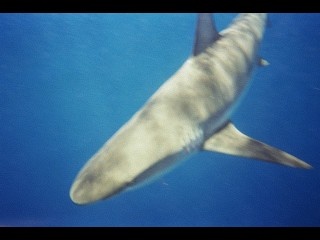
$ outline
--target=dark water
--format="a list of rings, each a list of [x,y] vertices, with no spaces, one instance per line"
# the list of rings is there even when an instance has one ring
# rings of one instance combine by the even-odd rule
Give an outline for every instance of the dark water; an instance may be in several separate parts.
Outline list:
[[[251,88],[232,118],[238,128],[249,135],[285,150],[313,165],[315,169],[307,171],[214,153],[201,152],[149,185],[88,206],[75,206],[69,198],[69,189],[76,174],[91,155],[124,123],[169,76],[175,72],[192,51],[195,21],[195,14],[0,14],[0,196],[0,225],[27,226],[320,226],[320,73],[320,14],[270,14],[270,26],[267,30],[259,53],[272,64],[256,70]],[[225,28],[236,14],[216,14],[216,22],[219,29]]]

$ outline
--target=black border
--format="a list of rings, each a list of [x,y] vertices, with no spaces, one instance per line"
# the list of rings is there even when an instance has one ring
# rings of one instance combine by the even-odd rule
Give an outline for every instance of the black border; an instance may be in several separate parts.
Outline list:
[[[39,1],[33,0],[2,0],[0,7],[0,12],[4,13],[8,12],[14,13],[23,12],[35,13],[38,12],[47,13],[45,12],[56,13],[65,12],[69,13],[78,12],[76,13],[113,12],[123,13],[140,12],[147,12],[151,13],[158,12],[271,12],[320,12],[320,8],[315,0],[304,0],[303,2],[295,1],[288,2],[283,0],[251,1],[253,0],[216,0],[165,0],[155,1],[137,0],[133,1],[127,0],[115,0],[111,1],[95,0],[85,0],[81,1],[77,0],[54,0]]]
[[[0,232],[1,236],[5,236],[5,239],[29,239],[28,237],[43,239],[49,237],[54,239],[61,238],[66,239],[70,238],[75,239],[78,237],[82,239],[93,239],[96,237],[107,239],[115,238],[120,239],[133,239],[137,238],[141,239],[181,239],[185,237],[188,239],[240,239],[269,239],[273,237],[285,239],[319,239],[320,228],[239,228],[235,227],[231,228],[211,228],[207,227],[193,228],[169,228],[167,227],[163,228],[159,227],[143,228],[126,227],[110,228],[58,228],[54,227],[50,228],[12,228],[0,228]]]

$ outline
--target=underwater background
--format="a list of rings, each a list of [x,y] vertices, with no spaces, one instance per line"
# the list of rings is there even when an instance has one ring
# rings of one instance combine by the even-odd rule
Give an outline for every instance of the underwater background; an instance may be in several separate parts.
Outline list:
[[[290,153],[312,165],[315,169],[309,170],[297,169],[255,160],[208,152],[200,152],[148,185],[115,196],[107,200],[84,206],[75,205],[69,198],[69,189],[77,173],[89,158],[133,115],[167,78],[175,72],[192,52],[196,19],[196,14],[0,14],[0,221],[0,226],[320,226],[320,14],[269,14],[268,26],[260,50],[260,56],[269,61],[270,66],[255,69],[251,86],[244,99],[231,117],[237,128],[246,134]],[[218,30],[227,27],[236,14],[215,14]]]

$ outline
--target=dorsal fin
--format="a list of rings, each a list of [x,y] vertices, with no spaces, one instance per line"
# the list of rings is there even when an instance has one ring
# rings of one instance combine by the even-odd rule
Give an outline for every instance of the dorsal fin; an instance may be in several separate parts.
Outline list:
[[[204,51],[207,47],[219,38],[220,36],[216,29],[214,22],[210,13],[200,13],[198,15],[196,31],[195,43],[193,51],[193,55],[195,56],[199,54]]]

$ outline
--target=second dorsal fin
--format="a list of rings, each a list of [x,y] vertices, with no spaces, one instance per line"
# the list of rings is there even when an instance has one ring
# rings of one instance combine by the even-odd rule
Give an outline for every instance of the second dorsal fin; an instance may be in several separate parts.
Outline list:
[[[214,22],[210,13],[200,13],[199,15],[198,13],[197,25],[196,30],[195,43],[193,51],[193,55],[195,56],[199,54],[204,51],[207,47],[219,38],[220,36],[216,29]]]

